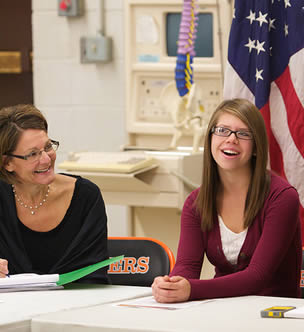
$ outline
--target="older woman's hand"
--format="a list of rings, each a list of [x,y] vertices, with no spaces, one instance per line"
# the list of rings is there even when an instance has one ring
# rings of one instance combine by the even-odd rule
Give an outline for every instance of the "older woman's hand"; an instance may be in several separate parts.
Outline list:
[[[0,257],[0,278],[4,278],[7,275],[9,271],[8,270],[8,261],[4,259],[1,259]]]
[[[152,293],[156,301],[163,303],[182,302],[186,301],[189,299],[191,291],[191,286],[188,280],[182,277],[178,276],[169,277],[168,275],[163,277],[156,277],[152,285]]]

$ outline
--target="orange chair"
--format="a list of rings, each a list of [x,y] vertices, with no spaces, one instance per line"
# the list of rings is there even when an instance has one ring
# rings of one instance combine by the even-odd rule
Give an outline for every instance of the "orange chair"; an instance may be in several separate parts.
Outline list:
[[[155,277],[157,276],[169,274],[173,268],[175,261],[172,251],[162,242],[152,238],[142,237],[108,237],[108,248],[110,257],[124,255],[124,258],[120,261],[109,265],[108,273],[113,285],[151,286]]]

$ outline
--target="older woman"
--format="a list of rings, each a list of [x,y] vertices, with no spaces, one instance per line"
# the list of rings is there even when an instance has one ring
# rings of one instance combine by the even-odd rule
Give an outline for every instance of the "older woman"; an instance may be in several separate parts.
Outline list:
[[[181,221],[181,232],[176,264],[170,276],[157,277],[152,286],[155,299],[160,302],[175,302],[188,300],[250,295],[258,295],[292,297],[300,297],[301,241],[299,211],[299,200],[297,191],[283,179],[267,171],[268,144],[264,121],[258,109],[248,101],[243,99],[226,100],[218,106],[210,120],[205,141],[202,186],[190,194],[184,205]],[[208,280],[199,280],[204,254],[215,267],[215,278]]]
[[[47,121],[39,110],[31,105],[18,105],[0,109],[0,277],[10,274],[30,272],[41,273],[65,273],[103,260],[108,258],[107,245],[107,220],[104,203],[100,191],[96,185],[84,178],[65,174],[56,174],[54,170],[57,149],[60,143],[49,138]],[[105,269],[101,269],[80,280],[81,282],[96,283],[108,283],[108,278]]]

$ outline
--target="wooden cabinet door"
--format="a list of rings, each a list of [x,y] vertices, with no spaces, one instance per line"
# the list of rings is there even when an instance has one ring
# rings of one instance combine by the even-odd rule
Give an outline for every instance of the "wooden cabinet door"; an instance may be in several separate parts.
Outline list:
[[[0,3],[0,87],[0,107],[24,103],[33,103],[33,86],[32,63],[32,9],[31,0],[1,0]]]

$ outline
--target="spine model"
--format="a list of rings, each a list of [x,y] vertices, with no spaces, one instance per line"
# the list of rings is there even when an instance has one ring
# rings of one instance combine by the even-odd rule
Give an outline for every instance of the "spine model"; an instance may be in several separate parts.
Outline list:
[[[175,72],[175,76],[176,86],[179,93],[181,97],[189,93],[190,90],[193,83],[193,70],[192,65],[195,54],[194,48],[197,31],[196,27],[198,18],[197,17],[197,0],[184,0],[183,10],[180,23],[178,44],[177,57],[176,67]]]

